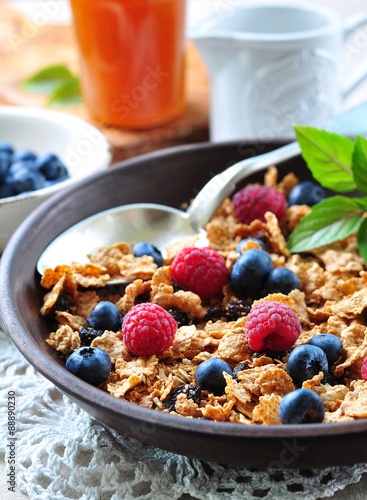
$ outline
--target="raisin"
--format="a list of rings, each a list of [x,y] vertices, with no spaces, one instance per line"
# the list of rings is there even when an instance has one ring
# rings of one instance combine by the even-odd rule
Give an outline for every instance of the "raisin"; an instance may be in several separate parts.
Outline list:
[[[236,380],[239,373],[240,372],[249,368],[249,367],[250,366],[245,363],[242,362],[235,366],[232,372],[232,378]]]
[[[226,315],[227,319],[232,320],[236,320],[240,318],[248,315],[251,309],[251,304],[250,304],[243,300],[232,300],[227,303],[226,308]]]
[[[210,306],[207,311],[204,320],[207,321],[214,320],[222,318],[226,318],[226,312],[224,308],[219,305],[215,305],[217,306]]]
[[[190,324],[190,320],[189,316],[185,313],[181,311],[174,309],[169,309],[168,312],[170,313],[177,323],[179,329],[181,326],[185,326]]]
[[[195,403],[199,405],[201,400],[201,389],[194,384],[187,384],[183,385],[180,385],[171,390],[167,398],[165,403],[166,407],[169,411],[175,411],[175,405],[179,394],[185,394],[187,399],[192,399]]]
[[[323,378],[321,382],[322,384],[326,384],[326,383],[332,386],[335,386],[340,384],[341,383],[333,374],[329,373],[328,372],[324,378]]]
[[[286,350],[281,352],[274,351],[256,352],[253,354],[253,358],[260,358],[263,356],[270,358],[274,361],[278,361],[277,360],[281,361],[288,355],[290,351]]]
[[[177,291],[183,290],[181,288],[176,281],[172,280],[172,285],[174,293],[175,292],[179,292]]]
[[[83,345],[88,346],[89,346],[94,339],[102,335],[104,331],[100,330],[95,330],[91,328],[87,328],[81,327],[78,332],[79,334],[80,339]]]
[[[71,312],[71,305],[69,301],[64,297],[63,296],[59,296],[55,304],[54,308],[58,311]]]
[[[221,305],[210,306],[206,312],[205,321],[214,320],[224,318],[229,321],[234,321],[240,318],[248,315],[251,309],[251,304],[243,300],[237,299],[239,300],[233,300],[228,302],[224,309]]]

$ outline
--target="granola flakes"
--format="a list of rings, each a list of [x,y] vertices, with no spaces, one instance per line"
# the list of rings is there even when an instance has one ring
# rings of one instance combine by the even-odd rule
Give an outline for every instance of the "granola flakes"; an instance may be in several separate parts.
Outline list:
[[[124,344],[121,332],[104,331],[92,341],[91,346],[102,348],[110,355],[113,369],[107,381],[100,387],[114,396],[148,408],[189,418],[202,418],[245,425],[279,425],[278,407],[283,396],[296,388],[286,370],[287,352],[275,355],[251,352],[244,334],[247,313],[253,303],[240,299],[229,282],[223,289],[222,296],[205,303],[194,293],[176,289],[170,274],[170,265],[175,255],[185,246],[194,245],[192,238],[170,247],[164,265],[158,268],[151,257],[135,257],[130,243],[123,242],[102,248],[90,257],[90,264],[61,265],[45,271],[40,284],[46,289],[41,314],[50,318],[54,327],[46,342],[66,358],[81,345],[78,329],[87,326],[86,319],[98,300],[109,300],[117,305],[122,317],[137,303],[150,301],[166,309],[179,311],[187,315],[189,323],[178,328],[172,345],[159,356],[137,357],[130,353]],[[318,392],[326,408],[324,422],[343,422],[367,417],[367,382],[361,379],[360,371],[363,360],[367,355],[367,295],[365,291],[367,276],[366,266],[358,254],[355,238],[351,236],[340,242],[307,253],[291,255],[286,246],[286,237],[310,209],[306,206],[290,206],[281,222],[268,211],[264,222],[254,221],[248,225],[238,222],[233,211],[231,200],[226,198],[207,226],[207,237],[210,245],[222,254],[230,271],[237,257],[236,246],[245,237],[262,235],[274,265],[287,267],[298,275],[302,290],[293,290],[287,295],[273,294],[258,300],[277,300],[292,307],[300,320],[302,332],[295,345],[306,343],[316,334],[331,333],[342,339],[344,353],[330,369],[336,383],[325,381],[322,373],[305,382],[302,387]],[[233,377],[225,372],[226,391],[220,397],[202,389],[200,402],[194,401],[184,392],[178,394],[173,406],[166,405],[172,390],[184,385],[195,384],[195,372],[200,363],[215,356],[227,362],[234,371]],[[291,173],[279,182],[277,170],[273,166],[265,175],[265,185],[278,187],[286,196],[298,180]],[[133,276],[134,280],[126,286],[106,286],[107,280]],[[231,310],[242,311],[233,317],[228,312],[235,302],[242,301],[241,306]],[[247,248],[256,248],[256,243],[250,243]]]

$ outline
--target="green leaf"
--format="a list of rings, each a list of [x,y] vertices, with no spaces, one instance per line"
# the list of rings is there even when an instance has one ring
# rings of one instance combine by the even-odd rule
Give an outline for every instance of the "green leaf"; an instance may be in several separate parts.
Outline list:
[[[356,184],[353,177],[352,166],[352,158],[354,147],[354,142],[350,139],[337,134],[318,129],[308,126],[296,125],[294,128],[298,142],[302,151],[302,155],[308,166],[313,176],[323,187],[328,188],[337,192],[349,192],[356,188]]]
[[[366,263],[367,265],[367,219],[365,218],[362,223],[357,233],[357,237],[359,253]]]
[[[68,78],[63,80],[62,80],[49,96],[48,103],[54,105],[68,105],[77,103],[81,101],[81,93],[79,81],[76,77],[72,76]]]
[[[347,199],[352,199],[354,204],[355,203],[357,207],[358,206],[364,211],[366,212],[367,210],[367,197],[363,198],[349,198]]]
[[[336,195],[322,201],[313,207],[311,212],[301,220],[297,227],[291,234],[288,241],[288,249],[293,253],[308,251],[341,240],[352,234],[357,233],[362,223],[364,215],[365,207],[367,207],[367,200],[357,199]]]
[[[354,150],[353,155],[353,161],[352,168],[355,181],[358,189],[363,195],[367,195],[367,139],[361,136],[357,136]]]
[[[52,65],[44,68],[38,71],[34,74],[25,80],[23,87],[27,90],[34,92],[41,93],[46,93],[53,92],[60,84],[63,80],[68,79],[73,76],[71,72],[63,65]]]

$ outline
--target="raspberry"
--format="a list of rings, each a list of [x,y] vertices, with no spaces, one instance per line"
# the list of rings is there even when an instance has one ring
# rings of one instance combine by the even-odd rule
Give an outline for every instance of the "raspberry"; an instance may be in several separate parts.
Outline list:
[[[278,190],[272,187],[260,185],[247,187],[237,192],[233,197],[232,201],[234,210],[236,215],[243,224],[250,224],[253,220],[258,219],[265,222],[264,214],[268,211],[273,212],[279,220],[282,218],[285,213],[286,205],[286,200],[283,194]]]
[[[362,378],[363,380],[367,380],[367,357],[365,357],[362,364],[361,368],[361,372]]]
[[[229,278],[225,260],[217,251],[210,247],[184,247],[177,255],[172,262],[171,271],[172,278],[183,290],[190,291],[200,296],[201,300],[208,300],[220,294],[224,285],[228,282]]]
[[[298,318],[293,309],[285,304],[274,301],[260,301],[252,309],[248,317],[245,328],[245,332],[250,348],[254,351],[266,351],[281,352],[286,350],[293,346],[300,334],[302,329]]]
[[[171,346],[177,329],[177,324],[172,315],[160,306],[153,303],[141,303],[136,305],[125,315],[122,326],[122,333],[125,344],[130,351],[137,356],[145,356],[158,355]]]

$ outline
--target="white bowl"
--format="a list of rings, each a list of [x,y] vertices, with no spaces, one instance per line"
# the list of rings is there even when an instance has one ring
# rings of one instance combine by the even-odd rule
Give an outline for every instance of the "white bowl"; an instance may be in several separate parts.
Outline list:
[[[0,199],[0,253],[2,252],[10,237],[21,222],[39,205],[54,194],[72,185],[83,178],[108,167],[112,157],[110,145],[104,135],[97,129],[85,121],[65,113],[30,107],[6,106],[0,106],[0,142],[9,142],[17,149],[30,149],[37,154],[46,153],[54,153],[63,161],[68,170],[70,177],[64,181],[42,189],[28,193]]]

